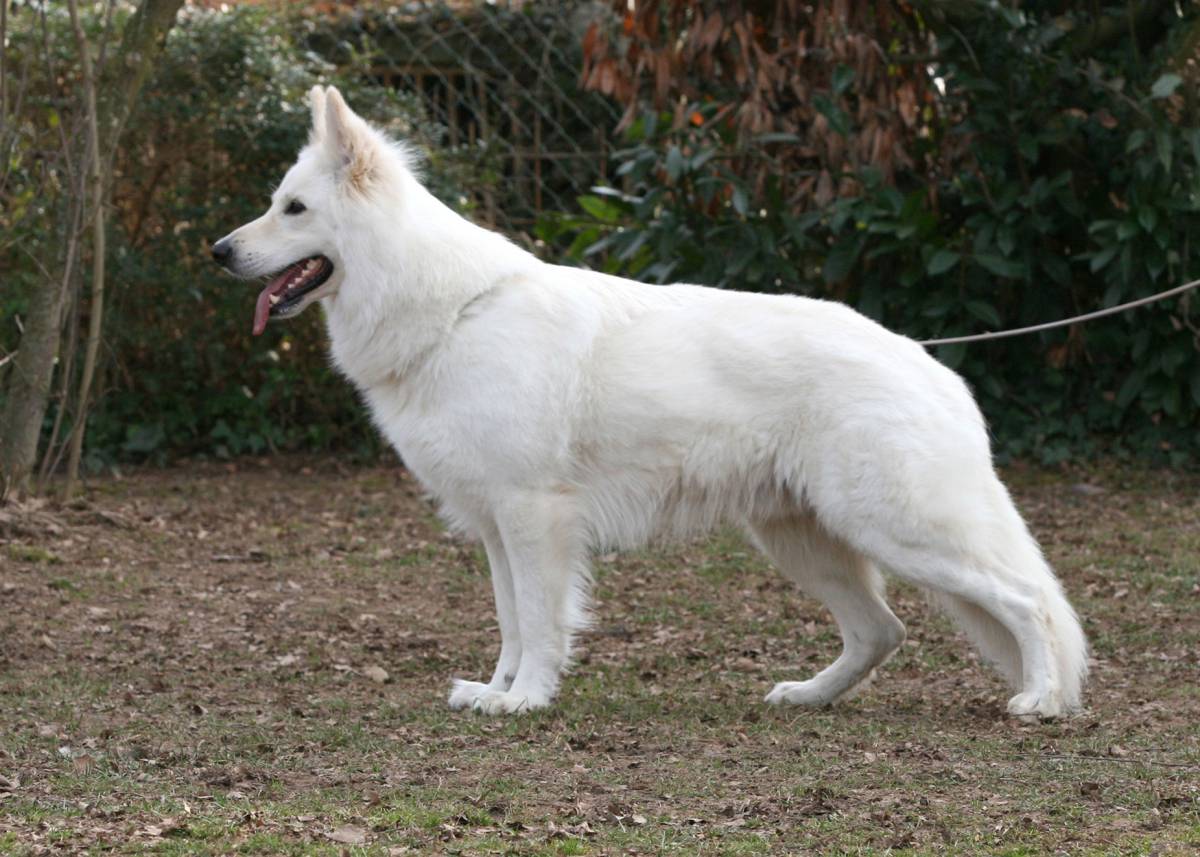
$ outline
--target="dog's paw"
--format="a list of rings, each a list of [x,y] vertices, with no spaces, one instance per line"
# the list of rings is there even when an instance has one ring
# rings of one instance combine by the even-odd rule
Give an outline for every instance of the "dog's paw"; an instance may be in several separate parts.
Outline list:
[[[479,696],[487,690],[487,685],[478,682],[461,679],[454,679],[452,689],[448,699],[448,703],[451,709],[459,710],[471,707]]]
[[[494,715],[521,713],[547,707],[550,700],[530,697],[524,694],[495,690],[485,690],[475,697],[472,704],[475,711],[483,714]]]
[[[1033,722],[1058,719],[1065,715],[1066,710],[1059,695],[1053,692],[1040,693],[1029,691],[1013,696],[1007,704],[1008,713],[1014,717],[1027,722]]]
[[[763,700],[767,703],[774,705],[800,705],[812,707],[824,707],[832,704],[834,700],[812,681],[803,681],[799,682],[778,682]]]

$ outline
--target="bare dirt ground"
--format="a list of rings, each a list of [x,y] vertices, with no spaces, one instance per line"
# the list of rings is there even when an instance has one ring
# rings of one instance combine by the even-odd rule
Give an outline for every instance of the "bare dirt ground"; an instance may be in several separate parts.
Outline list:
[[[446,538],[412,480],[398,467],[348,469],[330,461],[277,460],[139,472],[93,484],[87,501],[72,509],[0,510],[0,853],[330,854],[981,853],[1191,854],[1200,852],[1200,479],[1157,470],[1011,471],[1005,475],[1086,622],[1096,658],[1086,712],[1065,722],[1023,726],[1003,716],[1007,692],[946,622],[909,589],[892,593],[911,638],[870,689],[848,704],[824,711],[767,708],[759,701],[774,680],[804,678],[837,656],[838,635],[820,606],[798,594],[734,535],[598,561],[597,623],[580,644],[580,662],[551,711],[502,721],[445,708],[450,677],[486,678],[499,643],[486,568],[477,549]]]

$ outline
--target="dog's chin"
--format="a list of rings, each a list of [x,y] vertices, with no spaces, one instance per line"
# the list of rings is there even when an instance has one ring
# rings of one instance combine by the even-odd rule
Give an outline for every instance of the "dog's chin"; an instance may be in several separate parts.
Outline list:
[[[264,289],[259,294],[254,314],[253,335],[261,335],[269,320],[284,320],[297,316],[315,301],[332,293],[334,287],[330,280],[336,269],[331,260],[321,254],[297,261],[271,277]]]

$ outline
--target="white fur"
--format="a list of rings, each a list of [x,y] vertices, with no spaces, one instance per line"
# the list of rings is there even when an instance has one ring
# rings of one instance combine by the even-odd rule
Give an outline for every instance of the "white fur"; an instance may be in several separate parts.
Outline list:
[[[460,531],[483,541],[491,567],[503,646],[490,682],[456,682],[449,703],[495,714],[548,706],[570,655],[571,635],[585,623],[590,552],[701,532],[724,522],[743,526],[784,572],[828,606],[843,633],[845,652],[834,664],[808,681],[779,683],[766,698],[771,703],[829,704],[860,687],[904,640],[904,628],[885,603],[880,569],[933,591],[1019,691],[1008,707],[1018,717],[1056,717],[1078,706],[1086,668],[1086,643],[1075,614],[993,469],[984,422],[964,382],[917,345],[839,304],[799,297],[748,294],[687,285],[651,286],[575,268],[550,265],[460,217],[429,194],[412,173],[410,156],[353,114],[333,89],[314,93],[314,137],[280,187],[268,214],[232,234],[239,273],[254,275],[278,269],[303,256],[323,252],[337,269],[321,291],[334,361],[365,395],[375,422]],[[290,198],[302,198],[310,211],[304,221],[279,215]]]

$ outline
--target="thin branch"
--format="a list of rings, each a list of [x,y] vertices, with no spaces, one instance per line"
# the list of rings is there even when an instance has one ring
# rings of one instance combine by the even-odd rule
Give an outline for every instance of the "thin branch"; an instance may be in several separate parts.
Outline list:
[[[54,62],[48,25],[47,21],[45,3],[39,7],[39,19],[42,38],[42,54],[46,67],[47,81],[57,81],[59,77]],[[74,175],[74,170],[71,154],[72,148],[66,133],[66,124],[60,115],[60,120],[57,124],[57,130],[59,135],[65,175],[69,177]]]
[[[9,178],[15,168],[17,161],[13,156],[21,136],[19,124],[14,121],[10,121],[9,117],[21,116],[26,92],[29,87],[31,59],[27,54],[21,66],[21,75],[15,87],[10,83],[3,87],[5,102],[5,112],[0,114],[0,165],[3,170],[0,174],[0,190],[7,186]],[[0,50],[0,63],[7,64],[7,50]],[[0,35],[0,45],[3,44],[3,35]],[[6,11],[6,6],[0,6]],[[6,71],[6,76],[12,76]]]
[[[39,474],[38,493],[43,495],[50,475],[57,471],[69,444],[64,442],[55,449],[63,420],[70,404],[74,361],[78,348],[79,325],[81,312],[79,302],[81,287],[76,271],[82,255],[76,251],[83,241],[84,227],[82,221],[85,205],[85,188],[81,187],[73,202],[74,214],[69,218],[71,238],[63,274],[61,299],[70,309],[70,318],[65,335],[68,350],[60,365],[60,391],[58,408]]]
[[[67,444],[58,445],[58,439],[70,401],[75,356],[78,349],[78,333],[80,313],[78,297],[79,287],[75,273],[78,256],[71,247],[64,269],[62,291],[62,299],[68,308],[70,322],[65,333],[66,353],[60,362],[58,406],[50,435],[46,445],[38,478],[37,494],[44,494],[47,482],[51,474],[57,471]],[[82,230],[79,223],[84,205],[81,196],[76,204],[71,234],[73,246],[78,246],[82,238]]]
[[[91,174],[93,236],[92,240],[93,268],[88,334],[78,395],[75,421],[70,440],[70,451],[64,495],[67,502],[72,499],[76,490],[88,411],[90,390],[95,372],[102,326],[105,279],[106,248],[105,221],[105,188],[97,100],[97,82],[90,52],[90,48],[79,17],[78,0],[68,0],[71,22],[80,56],[83,80]]]
[[[103,32],[99,44],[99,49],[96,64],[96,71],[97,79],[102,79],[107,58],[107,50],[111,40],[113,20],[116,5],[111,0],[107,0]]]
[[[39,270],[47,280],[53,279],[53,276],[37,256],[23,244],[16,245],[20,251],[29,258],[29,259]]]
[[[8,98],[7,94],[8,88],[7,74],[8,54],[6,43],[7,31],[7,22],[8,4],[7,0],[0,1],[0,121],[7,127],[8,119]]]
[[[60,388],[56,413],[51,432],[45,447],[41,466],[38,473],[37,494],[44,494],[50,475],[56,472],[68,444],[64,443],[60,445],[58,441],[66,413],[70,403],[71,382],[78,341],[78,328],[79,312],[74,310],[71,314],[71,322],[66,336],[67,350],[66,355],[62,358],[59,372]]]

